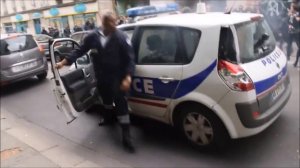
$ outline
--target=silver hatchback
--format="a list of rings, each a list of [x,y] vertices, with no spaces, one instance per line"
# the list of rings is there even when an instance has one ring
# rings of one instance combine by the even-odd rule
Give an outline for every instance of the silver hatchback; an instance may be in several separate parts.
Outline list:
[[[0,84],[1,86],[34,76],[37,76],[41,80],[45,79],[47,75],[48,70],[48,66],[46,58],[44,54],[43,48],[38,46],[37,42],[34,39],[32,35],[28,34],[12,34],[14,35],[1,34],[0,45],[0,66],[1,64],[0,73]]]

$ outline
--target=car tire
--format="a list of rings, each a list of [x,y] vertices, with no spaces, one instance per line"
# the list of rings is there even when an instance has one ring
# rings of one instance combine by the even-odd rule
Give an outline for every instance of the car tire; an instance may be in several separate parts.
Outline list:
[[[41,81],[45,79],[46,79],[47,75],[47,71],[44,72],[44,73],[37,75],[37,78]]]
[[[180,113],[179,113],[177,121],[177,125],[180,129],[181,133],[190,144],[195,147],[201,150],[209,150],[219,148],[224,148],[228,143],[230,139],[226,129],[220,119],[215,115],[213,111],[201,105],[190,105],[192,106],[187,106],[180,109]]]

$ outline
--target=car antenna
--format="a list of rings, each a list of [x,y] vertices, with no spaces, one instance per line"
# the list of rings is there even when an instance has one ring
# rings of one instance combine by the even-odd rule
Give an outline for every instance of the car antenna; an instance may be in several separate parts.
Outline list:
[[[226,14],[231,14],[232,10],[236,3],[236,1],[234,1],[230,8],[223,13]]]

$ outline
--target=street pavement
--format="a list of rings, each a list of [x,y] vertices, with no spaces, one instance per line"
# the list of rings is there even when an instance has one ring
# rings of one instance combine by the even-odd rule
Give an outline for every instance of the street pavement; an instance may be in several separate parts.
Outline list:
[[[243,139],[233,140],[226,149],[217,151],[207,152],[198,151],[184,141],[172,127],[150,120],[134,117],[133,136],[138,151],[134,154],[129,154],[123,150],[121,143],[120,130],[118,126],[102,127],[98,127],[98,121],[99,117],[96,110],[92,110],[87,113],[80,113],[80,117],[68,126],[62,113],[57,110],[55,100],[51,88],[51,84],[49,79],[41,82],[34,78],[23,81],[1,89],[1,151],[8,149],[20,149],[17,153],[5,160],[1,160],[1,166],[17,167],[21,165],[29,167],[71,167],[77,166],[82,167],[203,167],[299,167],[299,67],[295,69],[292,65],[294,56],[289,63],[289,69],[293,91],[290,99],[286,107],[282,110],[282,114],[271,126],[261,133],[257,135]],[[53,75],[49,74],[48,79]]]

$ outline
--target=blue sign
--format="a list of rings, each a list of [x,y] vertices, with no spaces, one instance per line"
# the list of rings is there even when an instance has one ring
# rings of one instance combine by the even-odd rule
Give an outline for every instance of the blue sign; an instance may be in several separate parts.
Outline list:
[[[177,11],[179,8],[178,4],[174,3],[171,3],[164,6],[147,6],[137,7],[131,8],[127,10],[127,14],[129,17],[133,17],[146,15],[150,15],[162,13],[169,12]]]
[[[81,3],[77,4],[74,6],[74,8],[75,12],[80,13],[82,13],[86,11],[86,9],[87,9],[85,4]]]
[[[51,8],[49,12],[52,16],[57,16],[59,14],[59,10],[56,8]]]
[[[32,18],[34,19],[43,17],[42,16],[41,13],[37,12],[36,12],[32,14]]]
[[[15,17],[17,21],[22,21],[23,20],[23,16],[21,14],[17,14]]]

